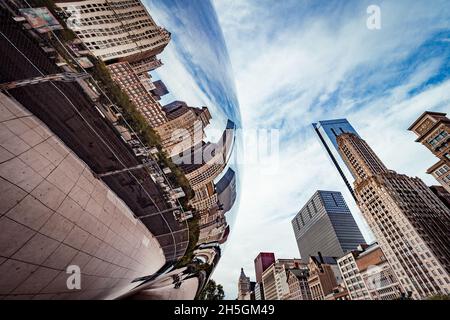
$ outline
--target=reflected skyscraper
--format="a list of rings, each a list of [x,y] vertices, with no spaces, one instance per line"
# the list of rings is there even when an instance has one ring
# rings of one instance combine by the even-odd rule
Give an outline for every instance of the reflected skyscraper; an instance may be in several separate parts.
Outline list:
[[[235,172],[232,168],[228,168],[227,172],[225,174],[219,181],[216,185],[216,191],[218,195],[219,205],[220,203],[221,208],[225,213],[229,211],[233,206],[236,200],[237,195],[236,190],[236,176]]]

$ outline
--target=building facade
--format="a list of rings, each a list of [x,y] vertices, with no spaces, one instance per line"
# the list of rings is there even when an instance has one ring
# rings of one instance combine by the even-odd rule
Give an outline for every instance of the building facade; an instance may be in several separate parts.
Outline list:
[[[215,186],[216,191],[218,198],[218,202],[220,207],[225,213],[231,210],[231,209],[235,203],[237,196],[236,187],[237,189],[236,180],[236,176],[235,172],[232,168],[228,168],[224,176],[219,180]]]
[[[337,261],[343,279],[351,300],[371,300],[369,292],[361,275],[357,266],[356,261],[359,252],[355,250],[346,254]]]
[[[277,291],[277,299],[280,300],[289,300],[290,293],[289,286],[287,279],[287,273],[290,268],[286,265],[282,265],[280,269],[275,273],[275,279]]]
[[[440,160],[434,165],[428,169],[427,173],[432,174],[447,191],[450,192],[450,119],[446,117],[446,113],[432,112],[427,111],[423,114],[410,126],[409,130],[414,132],[419,138],[415,141],[422,144],[430,150]]]
[[[226,167],[229,155],[234,142],[234,132],[235,126],[233,122],[229,120],[225,129],[221,137],[217,143],[203,142],[195,146],[184,156],[175,159],[175,163],[181,163],[181,167],[194,192],[194,198],[190,200],[190,205],[200,211],[205,210],[205,205],[217,205],[217,193],[214,189],[213,184],[214,180],[218,177]]]
[[[131,101],[137,108],[147,121],[151,127],[157,127],[165,124],[168,120],[158,101],[155,100],[149,91],[150,88],[144,87],[149,80],[148,76],[138,76],[128,62],[120,62],[108,65],[108,69],[114,82],[127,94]]]
[[[337,286],[338,287],[333,288],[332,292],[325,296],[324,300],[333,300],[331,301],[338,300],[351,300],[347,289],[343,283],[342,283]]]
[[[264,252],[262,252],[258,254],[258,255],[254,260],[256,278],[256,282],[261,283],[262,281],[262,275],[264,271],[274,263],[275,263],[275,257],[274,253]]]
[[[361,244],[366,243],[341,193],[329,191],[317,191],[313,196],[300,211],[292,221],[294,231],[301,257],[306,259],[320,251],[323,255],[330,256],[341,256],[346,252],[356,249]]]
[[[265,299],[264,294],[264,288],[262,279],[262,275],[264,271],[268,268],[274,263],[275,263],[275,257],[274,253],[262,252],[258,254],[258,255],[254,260],[255,271],[256,277],[256,281],[257,285],[255,293],[257,298],[257,300],[263,300]]]
[[[309,273],[308,284],[310,289],[311,295],[311,300],[325,300],[325,297],[334,292],[333,291],[338,285],[342,281],[337,267],[337,263],[335,258],[331,257],[325,257],[320,255],[318,256],[310,256],[308,265]]]
[[[392,300],[400,298],[403,291],[394,273],[392,268],[387,260],[378,244],[375,243],[370,246],[361,247],[356,250],[349,253],[338,260],[338,265],[340,269],[343,279],[351,300]]]
[[[113,61],[127,61],[131,63],[137,74],[145,73],[162,64],[155,56],[162,52],[170,40],[170,33],[156,24],[142,3],[138,0],[82,0],[78,1],[68,0],[57,0],[56,4],[68,17],[67,24],[83,42],[93,55],[106,62]]]
[[[278,300],[278,297],[276,283],[275,278],[276,268],[276,264],[274,263],[264,271],[262,275],[262,283],[264,290],[264,300]]]
[[[306,269],[292,269],[288,270],[287,275],[287,281],[289,288],[289,295],[288,300],[312,300],[311,294],[308,282],[309,274],[307,267]]]
[[[374,244],[360,253],[356,261],[357,267],[363,279],[372,300],[391,300],[400,298],[404,292],[389,262],[386,258],[382,250],[378,244]]]
[[[450,192],[447,191],[444,187],[440,186],[431,186],[430,189],[450,210]]]
[[[221,242],[222,239],[227,236],[229,229],[226,219],[221,210],[216,219],[206,224],[199,225],[200,230],[199,239],[199,243]]]
[[[260,283],[256,282],[255,285],[255,300],[264,300],[264,298],[262,288],[262,283]]]
[[[411,178],[388,169],[365,141],[355,134],[343,133],[337,139],[340,150],[345,162],[352,171],[356,178],[354,183],[357,202],[364,216],[375,235],[387,259],[391,264],[398,279],[405,290],[412,293],[413,298],[418,299],[437,294],[450,294],[450,237],[450,211],[430,190],[419,178]]]
[[[302,263],[301,259],[278,259],[262,273],[262,282],[264,290],[264,300],[281,300],[286,297],[289,289],[286,278],[286,270],[293,268],[298,268]]]
[[[205,129],[209,123],[211,116],[207,107],[197,108],[189,107],[185,102],[179,101],[176,101],[164,106],[163,109],[168,121],[159,126],[155,129],[160,136],[162,145],[164,149],[170,157],[182,153],[187,150],[189,150],[195,145],[204,140],[205,136]]]

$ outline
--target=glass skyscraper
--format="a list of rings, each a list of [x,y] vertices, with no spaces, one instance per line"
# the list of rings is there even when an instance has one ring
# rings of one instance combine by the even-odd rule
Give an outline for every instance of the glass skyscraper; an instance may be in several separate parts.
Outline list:
[[[316,256],[320,251],[323,256],[340,257],[345,253],[356,249],[360,244],[364,244],[365,241],[342,195],[340,192],[326,191],[317,191],[294,218],[292,224],[300,253],[303,261],[307,261],[310,256]]]
[[[356,131],[348,121],[347,119],[336,119],[334,120],[321,121],[312,124],[321,142],[324,146],[332,161],[354,199],[356,199],[354,193],[351,183],[354,179],[354,178],[351,172],[347,167],[340,154],[337,143],[337,136],[343,133],[352,133],[359,136]]]

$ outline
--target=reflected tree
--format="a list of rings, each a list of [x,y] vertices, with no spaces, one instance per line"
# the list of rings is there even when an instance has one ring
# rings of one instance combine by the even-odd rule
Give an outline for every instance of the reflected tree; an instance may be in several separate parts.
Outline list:
[[[216,284],[215,280],[210,280],[200,294],[198,299],[201,300],[223,300],[225,295],[224,293],[223,286],[219,284]]]

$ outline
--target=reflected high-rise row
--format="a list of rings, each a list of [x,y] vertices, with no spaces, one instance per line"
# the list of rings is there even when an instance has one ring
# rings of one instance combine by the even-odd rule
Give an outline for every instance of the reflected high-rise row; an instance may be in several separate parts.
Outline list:
[[[7,63],[0,64],[0,150],[0,188],[2,192],[0,211],[0,299],[113,299],[118,298],[147,299],[193,299],[199,294],[219,261],[231,228],[229,216],[235,214],[239,190],[239,170],[229,160],[234,158],[236,130],[240,123],[238,107],[230,77],[225,76],[229,62],[223,39],[202,42],[198,52],[212,48],[221,52],[219,63],[223,70],[215,72],[198,90],[207,92],[211,108],[191,108],[179,100],[162,108],[162,96],[169,92],[161,81],[154,82],[149,72],[163,64],[156,57],[168,44],[171,34],[157,25],[140,0],[59,0],[55,2],[0,0],[0,55]],[[208,147],[212,157],[188,167],[176,164],[170,151],[172,133],[182,128],[189,137],[198,136],[201,151]],[[228,120],[225,132],[218,143],[206,142],[204,128],[213,117],[216,126]],[[199,2],[199,10],[191,10],[189,20],[202,20],[206,16],[215,17],[214,8]],[[74,288],[66,284],[74,267],[82,285]],[[195,70],[206,77],[208,73],[204,65],[196,65]],[[216,19],[210,19],[210,27],[219,29]],[[179,151],[191,150],[191,145],[181,144]],[[208,87],[231,89],[215,92]],[[216,182],[227,169],[226,179]],[[173,81],[161,78],[170,87]],[[181,50],[174,43],[170,50]],[[190,79],[200,81],[197,73]],[[48,6],[36,8],[36,4]]]

